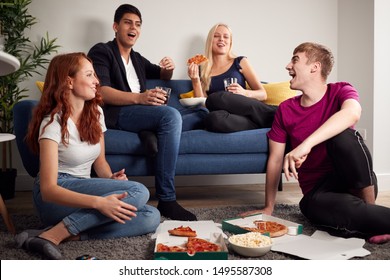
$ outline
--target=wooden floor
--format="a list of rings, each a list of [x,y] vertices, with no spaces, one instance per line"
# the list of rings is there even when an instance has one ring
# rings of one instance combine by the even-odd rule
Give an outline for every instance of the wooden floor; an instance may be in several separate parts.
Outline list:
[[[217,186],[194,186],[177,187],[177,200],[182,206],[187,208],[206,207],[232,206],[247,205],[263,205],[264,199],[264,184],[254,184],[252,185],[239,185]],[[29,214],[34,213],[31,192],[16,192],[15,198],[4,201],[10,214]],[[301,192],[297,184],[284,184],[284,190],[277,193],[277,203],[293,204],[297,204],[302,197]],[[378,196],[376,204],[390,207],[390,191],[381,191]],[[154,198],[154,189],[150,189],[151,195],[150,204],[156,206],[157,202]]]

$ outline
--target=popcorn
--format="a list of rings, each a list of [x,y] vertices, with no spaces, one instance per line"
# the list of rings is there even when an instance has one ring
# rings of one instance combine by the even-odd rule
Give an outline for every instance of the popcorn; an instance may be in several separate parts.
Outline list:
[[[254,232],[248,232],[250,233],[235,235],[229,237],[229,242],[231,243],[239,246],[251,248],[255,248],[264,247],[272,245],[272,241],[270,237],[260,234],[262,233]]]

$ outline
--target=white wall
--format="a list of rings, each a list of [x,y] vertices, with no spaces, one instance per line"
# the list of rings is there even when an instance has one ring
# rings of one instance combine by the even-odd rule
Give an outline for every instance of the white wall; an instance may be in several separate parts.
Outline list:
[[[339,56],[338,79],[351,82],[358,90],[363,110],[361,119],[357,125],[357,129],[367,129],[367,144],[372,153],[374,169],[377,175],[380,190],[390,190],[390,148],[388,144],[389,133],[387,129],[390,115],[390,98],[388,86],[390,58],[389,52],[390,46],[389,36],[390,32],[390,19],[388,15],[390,8],[390,2],[385,0],[339,0],[338,52]]]
[[[143,18],[142,34],[134,49],[138,51],[153,62],[157,63],[165,55],[171,56],[176,64],[174,79],[186,79],[186,61],[189,56],[203,52],[205,39],[209,30],[214,23],[223,22],[229,24],[233,31],[234,50],[237,55],[246,55],[262,80],[273,82],[288,80],[287,72],[284,68],[291,56],[293,48],[303,41],[315,41],[326,45],[332,49],[336,59],[336,65],[329,79],[330,82],[338,80],[338,71],[356,73],[361,72],[360,65],[348,66],[347,60],[339,60],[339,48],[344,54],[349,52],[359,59],[363,47],[346,51],[340,44],[342,39],[339,33],[339,20],[342,21],[342,33],[355,33],[357,39],[360,28],[365,28],[365,22],[372,26],[373,16],[363,20],[358,29],[348,24],[349,20],[360,23],[356,19],[344,17],[357,9],[359,14],[364,12],[351,0],[273,0],[244,0],[240,2],[235,1],[217,0],[210,1],[206,0],[191,1],[187,0],[135,0],[131,1],[73,0],[64,1],[56,0],[34,0],[30,6],[30,13],[39,20],[30,33],[32,39],[38,41],[47,30],[50,36],[58,38],[58,44],[62,46],[59,52],[88,51],[92,45],[98,42],[112,40],[113,36],[112,26],[114,11],[121,3],[130,3],[140,8]],[[363,98],[363,109],[370,112],[364,125],[371,129],[372,125],[372,97]],[[30,98],[38,98],[39,94],[34,84],[35,79],[43,79],[44,76],[37,76],[24,84],[30,89]],[[258,182],[262,176],[254,175],[239,176],[238,182],[246,183]],[[211,176],[200,179],[206,184],[212,184],[220,179]],[[364,6],[372,7],[372,0],[357,0]],[[18,180],[26,173],[18,162]],[[365,70],[372,79],[372,65]],[[363,34],[371,35],[370,27]],[[373,138],[373,132],[369,131],[368,136]],[[366,36],[367,41],[372,40],[372,36]],[[363,92],[369,92],[362,87]]]
[[[339,63],[338,68],[338,79],[344,81],[348,81],[358,90],[361,103],[364,104],[361,118],[357,126],[358,129],[365,129],[367,138],[366,143],[371,151],[373,142],[373,101],[374,89],[373,85],[374,73],[374,67],[373,63],[374,59],[374,1],[370,0],[339,0],[339,24],[338,29],[339,33],[338,42]],[[351,12],[351,6],[354,7]]]
[[[196,1],[182,0],[136,0],[132,1],[72,0],[65,1],[55,0],[33,0],[29,11],[39,20],[31,32],[31,38],[37,39],[48,30],[50,37],[57,37],[62,52],[82,51],[87,52],[97,42],[113,40],[114,34],[112,26],[115,9],[122,3],[131,3],[140,9],[143,17],[142,33],[134,49],[138,51],[153,62],[157,63],[165,55],[171,56],[177,65],[173,78],[187,78],[186,65],[187,58],[196,53],[203,53],[205,40],[210,27],[219,22],[224,22],[230,25],[233,31],[233,41],[235,54],[247,56],[253,65],[261,79],[268,81],[279,81],[289,79],[287,72],[284,68],[291,56],[293,48],[300,43],[308,40],[317,41],[328,45],[337,53],[337,0],[322,1],[318,0],[278,0],[274,1],[262,0],[245,0],[240,2],[221,0],[200,0]],[[332,75],[337,78],[337,68]]]
[[[375,109],[373,112],[373,149],[374,167],[380,180],[380,187],[390,189],[390,150],[389,139],[390,135],[389,131],[390,109],[390,96],[389,92],[390,62],[390,42],[389,38],[390,30],[390,19],[389,15],[390,7],[390,2],[387,0],[375,0],[375,4],[374,9],[375,13],[374,28],[374,57],[373,61],[374,67],[374,84],[373,107]]]

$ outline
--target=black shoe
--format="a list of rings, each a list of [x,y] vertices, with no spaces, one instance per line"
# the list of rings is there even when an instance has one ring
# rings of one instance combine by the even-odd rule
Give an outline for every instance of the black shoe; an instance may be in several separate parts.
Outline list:
[[[158,151],[157,138],[155,133],[151,131],[143,130],[138,133],[139,137],[145,148],[146,152],[148,156],[153,157],[157,154]]]
[[[192,221],[196,221],[197,217],[192,213],[185,209],[181,206],[175,201],[159,201],[157,208],[160,211],[161,215],[165,217],[173,220]]]

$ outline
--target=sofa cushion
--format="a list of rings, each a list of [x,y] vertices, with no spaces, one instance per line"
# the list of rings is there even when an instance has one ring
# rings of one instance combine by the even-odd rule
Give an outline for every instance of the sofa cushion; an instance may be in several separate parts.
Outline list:
[[[263,84],[263,85],[267,93],[267,99],[263,102],[270,105],[278,105],[285,100],[292,97],[297,95],[297,91],[290,89],[290,84],[287,80],[286,82],[271,83]]]
[[[192,90],[184,93],[181,93],[179,96],[180,99],[191,98],[195,97],[194,96],[194,91]]]
[[[42,81],[36,81],[36,85],[41,93],[43,93],[44,82]]]
[[[266,133],[270,130],[268,127],[263,129],[259,129],[249,130],[231,133],[216,133],[203,130],[196,130],[186,131],[182,133],[180,148],[179,154],[239,154],[262,153],[268,153],[268,142]]]
[[[142,145],[137,133],[130,132],[122,130],[108,129],[105,133],[105,150],[106,154],[121,155],[119,154],[128,155],[145,155],[146,153]]]

